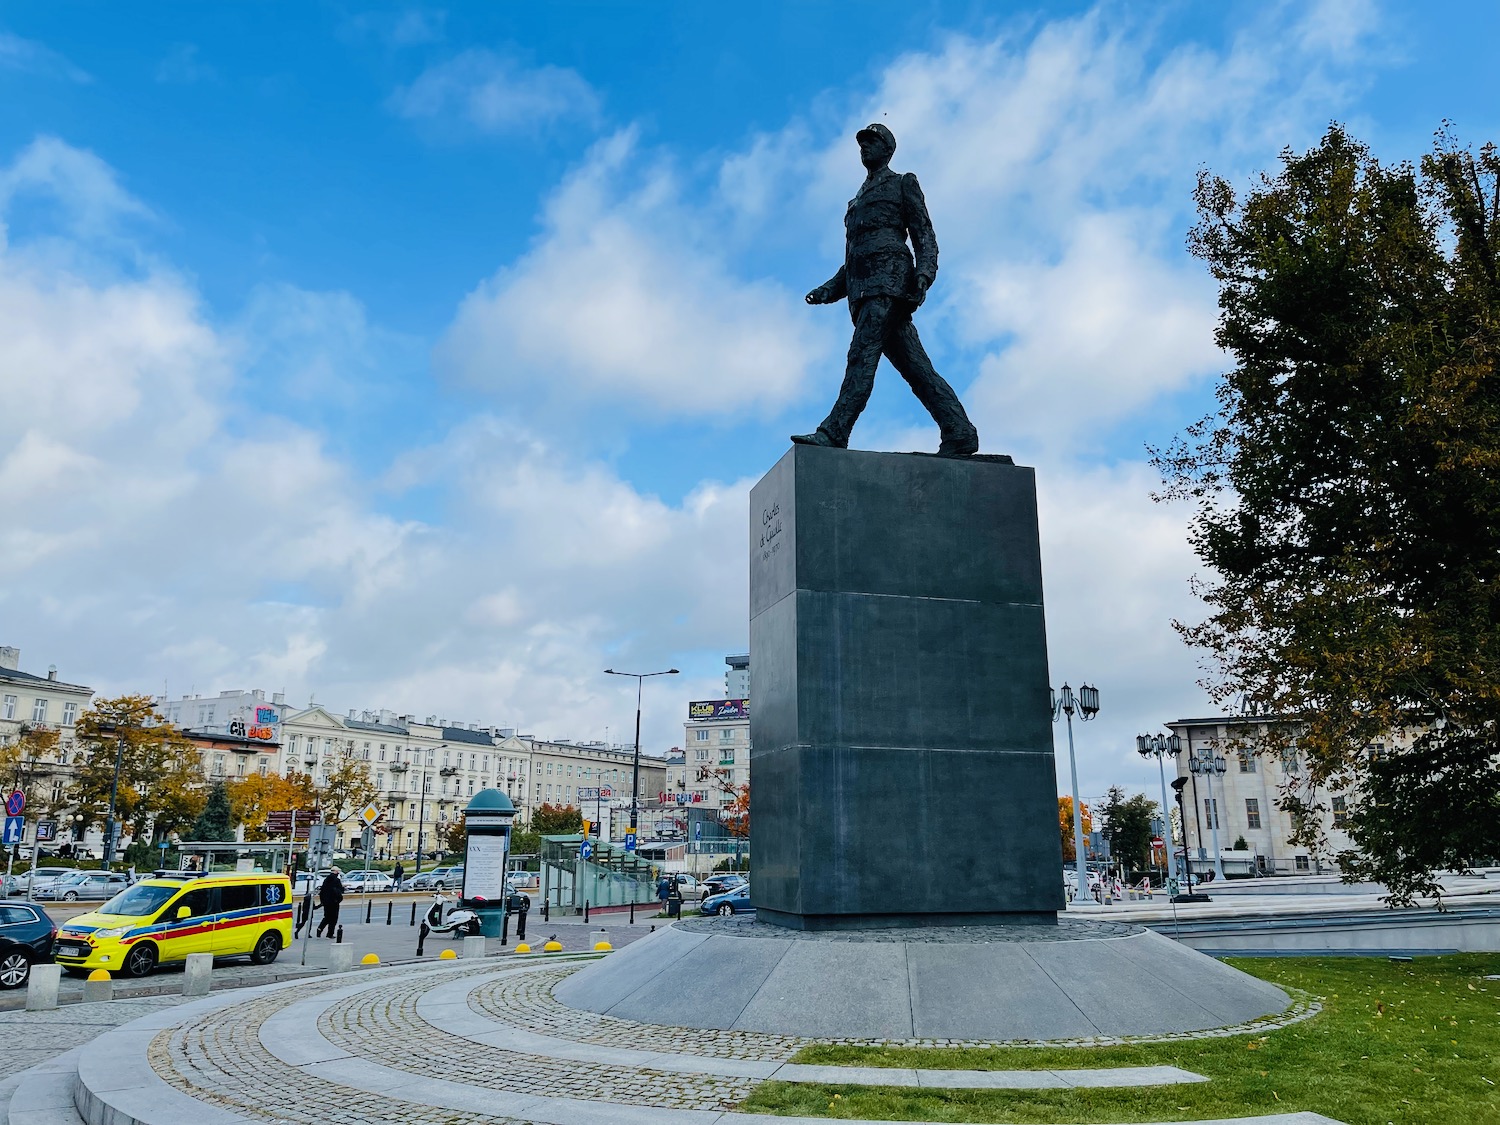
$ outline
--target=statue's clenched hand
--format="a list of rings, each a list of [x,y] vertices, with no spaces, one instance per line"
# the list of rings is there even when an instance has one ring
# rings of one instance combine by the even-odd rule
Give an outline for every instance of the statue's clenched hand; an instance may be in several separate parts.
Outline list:
[[[813,305],[830,303],[826,286],[819,286],[806,294],[805,302]]]

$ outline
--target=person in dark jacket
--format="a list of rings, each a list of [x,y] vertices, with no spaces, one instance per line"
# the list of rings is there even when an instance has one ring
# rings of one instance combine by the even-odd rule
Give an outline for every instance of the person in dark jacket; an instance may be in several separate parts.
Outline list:
[[[321,885],[318,897],[323,910],[323,916],[315,932],[315,936],[323,937],[325,928],[329,937],[335,937],[341,904],[345,892],[339,871],[335,869],[330,872]]]
[[[398,861],[394,867],[393,876],[396,891],[402,889],[402,885],[404,874],[404,866]]]

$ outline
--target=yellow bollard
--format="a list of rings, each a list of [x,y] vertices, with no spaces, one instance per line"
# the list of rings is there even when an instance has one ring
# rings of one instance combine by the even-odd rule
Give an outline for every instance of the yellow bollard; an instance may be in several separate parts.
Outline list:
[[[562,944],[555,940],[550,940],[544,944],[543,948],[544,952],[558,952],[563,950]]]
[[[604,952],[612,951],[612,944],[606,940],[602,940],[595,943],[593,947],[594,950]]]
[[[362,957],[361,964],[366,965],[376,965],[380,964],[380,959],[376,953],[368,953]]]
[[[515,953],[520,954],[527,954],[531,952],[529,944],[522,942],[515,947]]]
[[[87,979],[90,981],[102,981],[113,980],[109,971],[102,969],[96,969],[90,973]]]
[[[438,959],[442,960],[449,960],[458,958],[456,952],[452,948],[448,949],[444,949],[440,954]]]

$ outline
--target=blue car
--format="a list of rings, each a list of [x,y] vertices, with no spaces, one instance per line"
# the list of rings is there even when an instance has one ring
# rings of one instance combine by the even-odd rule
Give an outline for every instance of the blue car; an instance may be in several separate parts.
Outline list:
[[[729,915],[737,913],[754,912],[755,908],[751,901],[749,883],[720,894],[708,896],[701,902],[701,912],[706,915]]]

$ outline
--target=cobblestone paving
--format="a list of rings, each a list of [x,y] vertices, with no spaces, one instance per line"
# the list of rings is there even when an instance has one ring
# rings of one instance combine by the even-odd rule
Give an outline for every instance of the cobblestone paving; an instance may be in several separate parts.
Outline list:
[[[921,1038],[864,1039],[858,1038],[821,1038],[816,1040],[749,1031],[719,1031],[645,1024],[569,1007],[558,1002],[552,994],[557,983],[583,966],[568,966],[480,983],[469,995],[469,1007],[481,1015],[540,1034],[612,1047],[667,1051],[713,1057],[784,1061],[812,1042],[875,1047],[993,1048],[998,1047],[1091,1047],[1127,1044],[1147,1044],[1233,1036],[1269,1031],[1310,1018],[1322,1009],[1314,997],[1291,990],[1294,1000],[1285,1012],[1236,1025],[1190,1032],[1137,1036],[1104,1036],[1040,1041]]]
[[[686,932],[784,940],[844,943],[956,944],[1053,942],[1125,937],[1145,932],[1146,926],[1091,919],[1059,918],[1056,925],[1015,923],[983,926],[923,927],[817,931],[793,930],[758,921],[744,914],[722,917],[700,917],[684,919],[676,924],[675,929]]]
[[[505,977],[481,984],[469,995],[468,1004],[476,1013],[538,1034],[611,1047],[738,1059],[784,1061],[812,1041],[805,1038],[744,1031],[710,1030],[644,1024],[561,1005],[552,995],[553,987],[577,967],[566,967]]]
[[[154,1038],[148,1050],[148,1061],[156,1075],[185,1095],[236,1114],[281,1125],[361,1125],[368,1122],[400,1121],[405,1125],[536,1125],[524,1119],[430,1107],[322,1080],[278,1060],[261,1045],[259,1034],[261,1024],[274,1013],[313,994],[348,983],[343,979],[324,985],[286,991],[222,1009],[181,1028],[164,1030]]]
[[[422,977],[370,990],[329,1006],[319,1017],[319,1029],[324,1038],[352,1054],[417,1075],[450,1080],[461,1074],[464,1084],[508,1092],[679,1109],[727,1110],[750,1094],[758,1080],[714,1074],[693,1074],[568,1060],[486,1046],[430,1025],[417,1012],[418,999],[431,987],[430,978]],[[398,1041],[404,1049],[393,1063],[389,1045]]]

